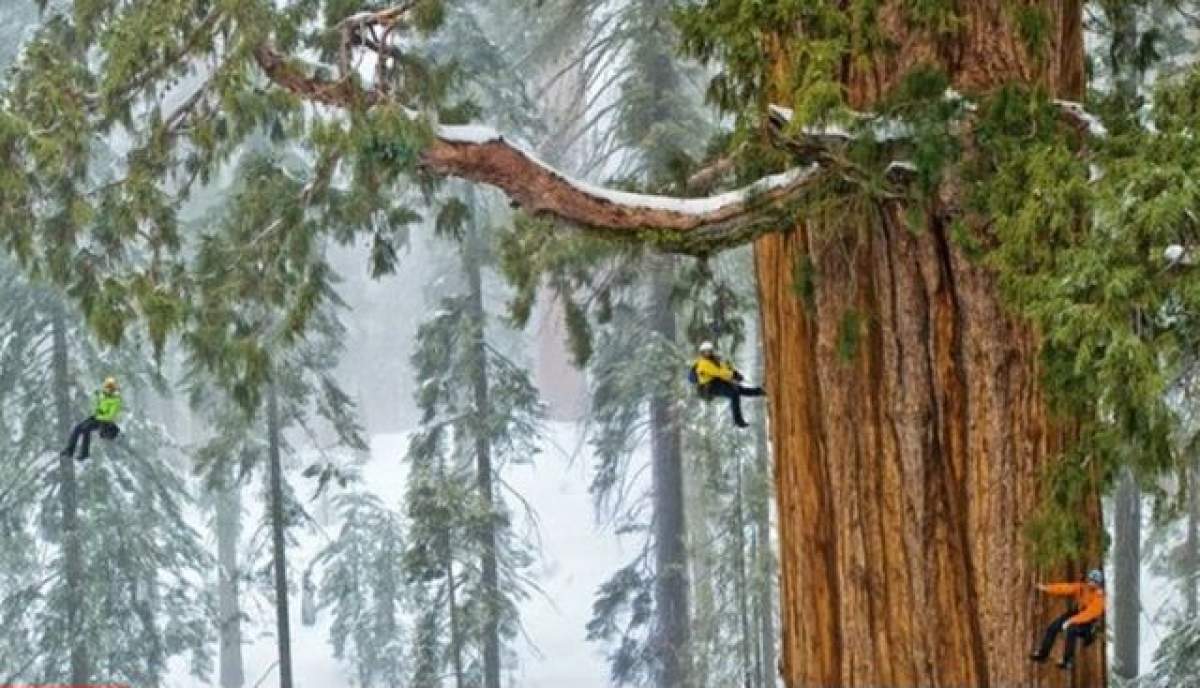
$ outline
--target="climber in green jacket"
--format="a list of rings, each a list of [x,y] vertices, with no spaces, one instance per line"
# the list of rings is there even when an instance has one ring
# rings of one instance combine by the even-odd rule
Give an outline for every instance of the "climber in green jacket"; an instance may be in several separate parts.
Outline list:
[[[72,431],[67,448],[63,450],[62,455],[70,457],[75,455],[77,445],[82,436],[82,446],[78,460],[83,461],[89,458],[92,431],[99,431],[101,437],[112,440],[119,434],[119,429],[115,422],[122,409],[122,403],[116,379],[109,376],[104,382],[101,389],[96,392],[92,415],[80,422]]]

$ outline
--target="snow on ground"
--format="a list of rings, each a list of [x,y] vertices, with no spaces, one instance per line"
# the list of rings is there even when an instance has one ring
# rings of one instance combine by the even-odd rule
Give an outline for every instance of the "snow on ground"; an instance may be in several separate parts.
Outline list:
[[[1140,670],[1143,675],[1152,672],[1154,653],[1170,631],[1167,622],[1170,612],[1178,603],[1178,591],[1169,579],[1155,575],[1143,565],[1141,598],[1143,609],[1139,655]]]
[[[547,443],[533,465],[508,467],[505,480],[537,511],[539,533],[544,553],[533,574],[545,594],[536,594],[521,606],[522,619],[528,638],[517,647],[521,662],[506,683],[527,688],[601,688],[607,685],[608,671],[601,646],[585,641],[585,625],[590,618],[592,597],[598,586],[630,556],[634,542],[623,544],[617,536],[594,528],[587,472],[591,460],[577,424],[549,424]],[[300,546],[289,551],[289,578],[294,587],[290,608],[295,681],[298,688],[338,688],[350,686],[350,673],[334,659],[328,640],[329,615],[322,611],[315,626],[305,627],[301,622],[299,584],[303,568],[338,530],[337,522],[323,523],[323,532],[299,534]],[[253,621],[244,627],[246,687],[277,685],[273,609],[258,596],[243,595],[243,601],[259,599],[244,610]],[[405,433],[373,436],[370,461],[362,468],[363,486],[399,509],[405,472],[402,462],[408,439]],[[167,684],[173,688],[201,688],[208,685],[189,676],[180,661]],[[257,502],[247,497],[246,525],[260,518]],[[323,511],[319,504],[309,504],[310,511],[320,521]]]

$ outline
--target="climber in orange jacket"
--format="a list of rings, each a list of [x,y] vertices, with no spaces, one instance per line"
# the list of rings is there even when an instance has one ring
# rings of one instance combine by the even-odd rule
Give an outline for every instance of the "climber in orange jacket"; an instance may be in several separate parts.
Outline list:
[[[1038,590],[1053,596],[1074,598],[1074,609],[1056,619],[1047,629],[1040,648],[1031,655],[1031,659],[1038,662],[1045,661],[1048,657],[1059,632],[1066,631],[1066,642],[1063,657],[1058,666],[1064,669],[1072,668],[1076,643],[1082,639],[1089,645],[1094,637],[1096,623],[1103,617],[1106,607],[1103,572],[1099,570],[1091,570],[1087,575],[1084,582],[1038,585]]]

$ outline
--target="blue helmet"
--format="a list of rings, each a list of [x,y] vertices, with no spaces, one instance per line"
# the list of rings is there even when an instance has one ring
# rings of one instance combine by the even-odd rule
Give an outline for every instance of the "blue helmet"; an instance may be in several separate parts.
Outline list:
[[[1089,571],[1086,577],[1087,581],[1099,587],[1104,587],[1104,572],[1098,569],[1094,569]]]

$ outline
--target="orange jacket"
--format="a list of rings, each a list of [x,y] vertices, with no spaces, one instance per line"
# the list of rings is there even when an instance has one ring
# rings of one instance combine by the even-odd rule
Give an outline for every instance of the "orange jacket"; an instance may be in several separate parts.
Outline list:
[[[1092,622],[1104,615],[1106,607],[1105,593],[1103,589],[1090,584],[1082,583],[1057,583],[1059,584],[1040,585],[1039,589],[1050,595],[1064,597],[1074,597],[1078,613],[1069,619],[1069,623],[1074,626]]]

